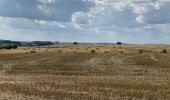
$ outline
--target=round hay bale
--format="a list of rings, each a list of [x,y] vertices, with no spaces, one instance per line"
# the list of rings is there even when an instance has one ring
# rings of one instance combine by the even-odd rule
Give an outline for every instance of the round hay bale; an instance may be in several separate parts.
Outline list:
[[[59,50],[58,49],[58,53],[61,53],[63,51]]]
[[[77,51],[73,51],[73,53],[77,53]]]
[[[85,50],[88,50],[88,48],[85,48]]]
[[[167,49],[162,49],[162,53],[167,53]]]
[[[139,49],[138,53],[143,53],[143,50],[141,49]]]
[[[91,50],[91,53],[95,53],[96,51],[95,50]]]
[[[96,50],[99,50],[99,48],[96,48]]]
[[[109,53],[109,51],[104,51],[104,53]]]
[[[122,50],[118,51],[121,53],[124,53],[124,51]]]
[[[38,51],[32,50],[31,49],[30,53],[36,53]]]

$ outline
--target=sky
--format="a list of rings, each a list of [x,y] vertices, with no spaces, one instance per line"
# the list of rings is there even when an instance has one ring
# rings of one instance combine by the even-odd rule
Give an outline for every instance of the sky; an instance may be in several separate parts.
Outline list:
[[[166,43],[170,43],[170,0],[0,0],[0,39],[4,39],[24,41],[33,41],[37,40],[42,41],[51,41],[72,42],[76,41],[79,42],[100,42],[111,43],[119,41],[126,43],[160,43],[158,44]]]

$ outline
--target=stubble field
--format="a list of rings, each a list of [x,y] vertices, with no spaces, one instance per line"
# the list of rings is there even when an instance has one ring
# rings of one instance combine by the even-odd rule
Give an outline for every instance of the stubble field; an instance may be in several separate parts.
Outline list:
[[[69,46],[59,46],[46,48],[46,47],[41,48],[39,47],[25,47],[19,48],[15,50],[0,50],[0,100],[67,100],[170,100],[170,52],[162,53],[162,49],[165,48],[169,51],[170,47],[169,45],[129,45],[115,46],[107,45],[109,46],[89,45],[77,45],[75,46],[71,45]],[[141,49],[143,53],[138,53]]]

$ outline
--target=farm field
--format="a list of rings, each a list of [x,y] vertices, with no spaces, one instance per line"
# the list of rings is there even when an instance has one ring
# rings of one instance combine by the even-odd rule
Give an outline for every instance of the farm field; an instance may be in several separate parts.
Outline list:
[[[0,100],[170,100],[170,45],[124,45],[120,46],[116,45],[115,46],[111,45],[71,45],[69,46],[43,47],[21,47],[17,49],[13,50],[0,50]],[[163,48],[167,48],[167,53],[162,53]]]

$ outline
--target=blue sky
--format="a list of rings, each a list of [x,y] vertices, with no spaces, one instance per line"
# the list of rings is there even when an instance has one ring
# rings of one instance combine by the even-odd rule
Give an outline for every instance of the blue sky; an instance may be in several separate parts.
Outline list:
[[[21,40],[28,41],[37,40],[71,42],[77,41],[80,42],[115,42],[120,41],[128,43],[170,43],[170,0],[0,0],[0,39]]]

